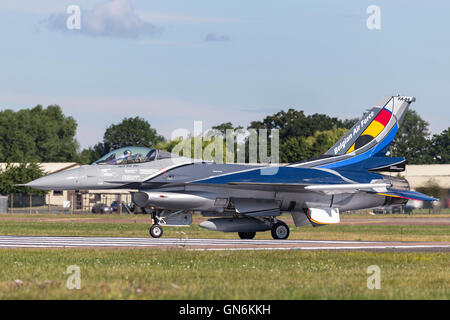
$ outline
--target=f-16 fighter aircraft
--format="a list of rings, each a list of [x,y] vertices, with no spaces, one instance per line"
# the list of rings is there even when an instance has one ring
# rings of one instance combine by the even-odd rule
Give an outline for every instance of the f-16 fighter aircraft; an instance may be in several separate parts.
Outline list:
[[[153,208],[150,235],[159,238],[163,232],[162,225],[191,225],[193,212],[199,212],[205,217],[212,218],[199,224],[205,229],[226,232],[235,232],[243,239],[252,239],[257,232],[270,231],[274,239],[288,239],[289,227],[278,218],[284,213],[292,214],[295,226],[336,224],[340,222],[339,214],[344,211],[403,204],[410,199],[432,201],[436,199],[409,189],[409,183],[404,179],[379,173],[404,171],[406,158],[385,156],[396,134],[408,108],[415,98],[403,96],[387,96],[371,109],[333,146],[323,155],[310,160],[278,166],[216,163],[185,158],[154,149],[134,147],[124,148],[109,153],[91,165],[52,174],[30,182],[26,186],[39,189],[52,190],[133,189],[133,202],[141,208]]]

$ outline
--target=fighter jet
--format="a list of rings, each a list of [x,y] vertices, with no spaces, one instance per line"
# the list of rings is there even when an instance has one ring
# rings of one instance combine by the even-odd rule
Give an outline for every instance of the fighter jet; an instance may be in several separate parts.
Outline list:
[[[209,219],[199,224],[207,230],[238,233],[240,239],[253,239],[256,232],[271,231],[273,239],[288,239],[289,227],[279,218],[283,214],[291,214],[296,226],[336,224],[340,222],[340,213],[345,211],[404,204],[410,199],[432,201],[437,199],[409,189],[409,181],[392,175],[391,172],[402,172],[405,168],[406,158],[386,156],[389,147],[394,138],[411,103],[415,101],[415,97],[389,96],[382,99],[376,106],[365,112],[361,119],[333,146],[324,154],[319,157],[300,162],[281,165],[262,165],[217,163],[185,158],[160,150],[138,147],[128,147],[112,151],[91,165],[52,174],[30,182],[26,186],[39,189],[54,190],[131,189],[134,205],[144,208],[152,208],[152,225],[149,232],[152,237],[162,237],[163,226],[192,224],[192,212],[198,212]]]

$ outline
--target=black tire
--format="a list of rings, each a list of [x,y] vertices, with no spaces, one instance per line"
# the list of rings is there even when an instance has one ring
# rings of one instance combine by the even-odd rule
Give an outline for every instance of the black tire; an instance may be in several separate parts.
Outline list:
[[[255,237],[256,233],[257,232],[238,232],[238,234],[241,240],[242,239],[253,239]]]
[[[272,237],[277,240],[283,240],[288,238],[289,236],[289,228],[284,222],[280,221],[279,221],[273,225],[271,231]]]
[[[163,233],[163,229],[160,225],[156,224],[155,224],[150,227],[149,232],[150,236],[154,238],[159,238],[161,237]]]

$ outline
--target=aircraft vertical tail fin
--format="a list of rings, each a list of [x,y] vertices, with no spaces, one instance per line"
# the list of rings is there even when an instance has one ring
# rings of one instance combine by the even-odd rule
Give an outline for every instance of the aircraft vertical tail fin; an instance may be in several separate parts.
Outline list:
[[[397,96],[389,96],[383,98],[377,105],[365,113],[361,119],[333,146],[324,155],[338,156],[343,155],[358,155],[366,152],[372,149],[369,156],[384,156],[395,136],[411,103],[415,101],[415,97]]]

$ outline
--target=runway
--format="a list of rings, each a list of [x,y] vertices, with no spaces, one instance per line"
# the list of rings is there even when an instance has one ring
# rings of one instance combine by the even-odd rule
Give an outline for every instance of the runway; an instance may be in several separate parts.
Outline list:
[[[158,248],[162,249],[175,248],[183,248],[189,250],[381,250],[390,251],[394,250],[411,251],[450,251],[450,242],[388,242],[372,241],[298,240],[269,240],[211,239],[160,238],[159,239],[147,238],[107,237],[69,237],[47,236],[0,236],[0,248],[112,248]]]

